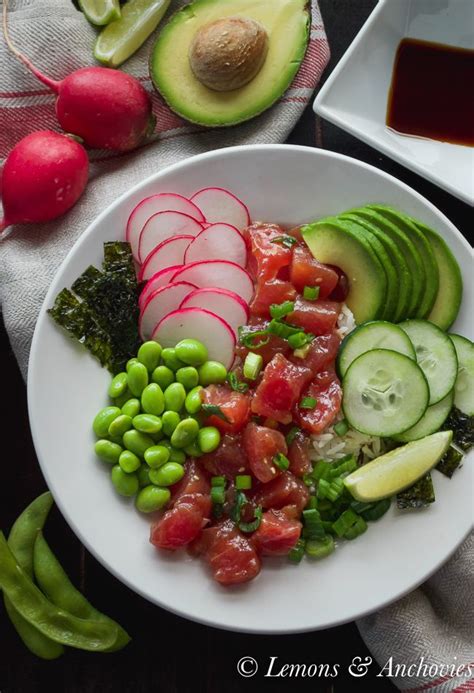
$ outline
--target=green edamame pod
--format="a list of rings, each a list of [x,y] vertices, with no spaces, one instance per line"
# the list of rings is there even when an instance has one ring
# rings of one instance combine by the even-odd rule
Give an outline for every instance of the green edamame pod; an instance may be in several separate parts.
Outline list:
[[[122,446],[109,440],[101,439],[96,442],[94,448],[96,455],[102,460],[111,464],[117,463],[121,454],[123,450]]]
[[[116,375],[112,380],[109,386],[108,394],[111,399],[115,399],[121,396],[126,392],[128,385],[127,376],[127,372],[121,372]]]
[[[152,372],[158,365],[160,358],[162,350],[161,345],[156,342],[152,341],[147,341],[141,345],[138,351],[137,357],[140,362],[146,367],[149,372]]]
[[[189,339],[182,339],[175,347],[175,353],[178,358],[186,364],[192,366],[199,366],[206,362],[208,355],[207,347],[201,342],[195,339]]]
[[[168,487],[180,481],[184,475],[185,471],[183,466],[177,463],[168,462],[158,469],[152,469],[150,472],[150,479],[152,483],[158,486]]]
[[[115,418],[111,423],[108,430],[109,436],[113,437],[121,437],[128,430],[132,429],[132,419],[129,415],[122,414]]]
[[[186,397],[186,393],[185,389],[181,383],[175,382],[168,386],[164,392],[164,396],[165,408],[172,411],[179,412],[183,408],[185,401]]]
[[[126,473],[118,464],[112,468],[111,479],[116,491],[121,495],[127,497],[134,496],[137,492],[139,488],[139,483],[137,475],[133,473]]]
[[[42,529],[53,503],[53,498],[49,491],[37,498],[22,512],[13,525],[8,538],[8,546],[18,563],[29,577],[33,576],[34,561],[33,556],[34,544],[38,531]],[[63,645],[52,640],[42,633],[33,625],[26,620],[15,608],[4,593],[4,603],[7,613],[19,636],[27,648],[34,654],[43,659],[50,660],[58,658],[64,651]]]
[[[134,365],[134,364],[139,363],[138,358],[134,357],[127,361],[126,368],[126,372],[128,373],[130,368]]]
[[[135,454],[128,450],[124,450],[121,454],[118,461],[120,466],[124,472],[129,473],[135,472],[140,468],[141,464],[140,460]]]
[[[184,386],[186,390],[190,390],[198,385],[199,379],[199,375],[197,369],[191,366],[187,366],[179,369],[176,372],[176,381],[180,383]]]
[[[225,383],[227,376],[227,370],[222,363],[215,361],[207,361],[198,369],[199,375],[199,382],[203,387],[211,384],[216,384]]]
[[[159,445],[148,448],[145,452],[144,457],[145,457],[145,461],[150,468],[158,468],[167,462],[170,458],[170,450],[166,447],[162,445]]]
[[[157,416],[161,415],[165,408],[165,400],[163,392],[160,386],[156,383],[150,383],[143,391],[141,397],[141,405],[144,412],[150,414]]]
[[[193,419],[189,418],[180,422],[172,434],[170,441],[172,446],[179,449],[184,448],[192,444],[199,432],[199,424]]]
[[[174,411],[166,411],[162,414],[161,421],[162,419],[163,432],[166,436],[170,437],[181,419],[179,414]]]
[[[158,486],[150,485],[141,489],[136,498],[136,508],[141,512],[148,513],[153,512],[163,507],[170,499],[170,491],[166,488],[159,488]]]
[[[118,628],[114,625],[93,620],[80,619],[66,611],[57,607],[50,602],[16,561],[6,542],[3,532],[0,532],[0,586],[15,608],[28,622],[36,627],[43,634],[58,643],[81,649],[92,651],[105,651],[116,643],[118,635]]]
[[[202,404],[201,396],[202,386],[198,386],[194,388],[187,394],[185,402],[185,408],[188,413],[192,415],[197,413],[201,410]]]
[[[154,441],[149,435],[136,430],[130,430],[125,433],[123,437],[123,441],[125,448],[129,450],[139,457],[143,458],[145,451],[150,447],[154,445]]]
[[[191,457],[197,458],[202,456],[203,454],[199,446],[196,438],[190,445],[185,447],[184,450],[186,456]]]
[[[137,362],[131,365],[127,370],[127,374],[128,386],[130,390],[135,397],[140,397],[143,391],[148,384],[149,380],[148,372],[145,366],[141,363],[137,361]]]
[[[116,418],[122,413],[119,407],[113,406],[109,406],[100,410],[94,419],[93,424],[93,431],[98,438],[105,438],[108,434],[108,430],[111,423]]]
[[[220,443],[221,437],[219,430],[216,427],[210,426],[199,429],[197,441],[200,449],[203,453],[208,453],[212,452],[217,449]]]
[[[166,366],[162,365],[154,369],[151,377],[152,381],[160,386],[163,391],[174,381],[174,374],[172,370]]]
[[[161,357],[164,364],[166,366],[174,372],[180,368],[186,365],[184,362],[179,359],[176,353],[174,348],[164,348],[161,353]]]
[[[84,596],[74,586],[47,543],[41,531],[39,531],[34,544],[34,572],[38,585],[47,598],[56,606],[81,619],[89,619],[110,624],[117,628],[118,633],[115,643],[105,651],[115,651],[121,649],[130,641],[130,637],[120,625],[93,607]]]
[[[133,425],[136,430],[146,433],[152,434],[159,433],[162,428],[162,423],[161,419],[157,416],[150,414],[139,414],[133,418]]]
[[[133,419],[137,415],[140,413],[140,401],[136,398],[131,398],[124,403],[122,407],[122,414],[129,416]]]

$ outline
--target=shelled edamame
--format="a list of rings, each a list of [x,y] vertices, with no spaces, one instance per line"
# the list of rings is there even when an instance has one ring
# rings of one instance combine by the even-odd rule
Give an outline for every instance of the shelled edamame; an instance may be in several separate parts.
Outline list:
[[[126,497],[135,497],[136,508],[143,513],[153,512],[165,506],[170,498],[170,487],[184,477],[186,456],[197,456],[214,451],[220,445],[220,434],[217,428],[201,425],[201,393],[203,386],[225,382],[227,372],[223,364],[208,360],[207,348],[195,339],[183,339],[173,348],[163,348],[157,342],[149,341],[141,345],[136,356],[128,361],[124,372],[115,375],[107,389],[111,403],[99,411],[94,419],[92,427],[96,436],[95,453],[103,461],[111,465],[111,481],[117,493]]]

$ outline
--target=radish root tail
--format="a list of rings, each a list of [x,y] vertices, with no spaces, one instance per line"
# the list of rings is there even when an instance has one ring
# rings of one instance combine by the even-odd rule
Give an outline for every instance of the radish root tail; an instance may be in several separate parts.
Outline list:
[[[59,90],[60,82],[51,79],[44,75],[32,64],[30,60],[19,51],[14,45],[11,40],[8,29],[7,17],[9,0],[4,0],[3,9],[3,32],[6,43],[9,49],[39,80],[57,94]]]

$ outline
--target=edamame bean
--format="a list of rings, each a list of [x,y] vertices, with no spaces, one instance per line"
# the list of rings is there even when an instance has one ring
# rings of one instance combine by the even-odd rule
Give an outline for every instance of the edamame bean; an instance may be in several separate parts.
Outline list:
[[[153,439],[148,435],[142,432],[135,430],[128,430],[123,437],[123,443],[125,447],[139,457],[143,458],[145,451],[154,445]]]
[[[161,419],[162,419],[163,432],[166,436],[170,437],[180,421],[180,416],[177,412],[173,411],[165,411],[162,415]]]
[[[162,423],[161,419],[157,416],[150,414],[139,414],[133,418],[133,425],[135,429],[142,432],[151,434],[155,434],[160,432],[162,428]]]
[[[118,398],[126,392],[128,384],[126,372],[121,372],[116,375],[112,380],[109,386],[108,393],[109,397],[113,399]]]
[[[185,472],[184,468],[181,464],[169,462],[157,469],[152,469],[150,472],[150,479],[154,485],[167,487],[176,483],[183,477]]]
[[[109,436],[116,437],[121,437],[128,430],[132,429],[132,419],[129,415],[122,414],[115,418],[111,423],[108,430]]]
[[[149,477],[149,473],[150,469],[147,464],[142,463],[138,470],[136,472],[139,481],[139,485],[141,488],[147,486],[151,483]]]
[[[191,366],[199,366],[206,362],[208,355],[208,351],[205,345],[194,339],[182,339],[175,347],[175,352],[178,358],[185,363]]]
[[[203,454],[198,444],[197,440],[195,440],[191,443],[192,444],[183,449],[186,455],[186,456],[191,457],[197,458],[202,456]]]
[[[208,453],[212,452],[217,449],[220,443],[221,438],[219,430],[215,427],[211,426],[207,426],[200,429],[198,433],[198,443],[199,447],[203,453]]]
[[[151,447],[146,450],[144,455],[145,461],[149,467],[154,469],[158,468],[169,461],[170,455],[170,450],[166,447],[161,445],[157,445]]]
[[[198,371],[193,366],[189,366],[178,369],[176,372],[176,380],[184,386],[186,390],[190,390],[198,385],[199,379]]]
[[[203,386],[214,384],[225,383],[227,376],[227,371],[225,367],[222,363],[215,361],[207,361],[198,369],[199,377],[199,383]]]
[[[139,488],[139,484],[137,475],[133,473],[131,474],[126,473],[118,464],[112,468],[111,479],[116,491],[121,495],[128,497],[133,496],[136,494]]]
[[[160,358],[162,350],[161,345],[156,342],[152,341],[147,341],[141,345],[138,351],[137,357],[140,362],[146,367],[149,372],[152,372],[158,365]]]
[[[193,442],[198,434],[199,428],[199,424],[193,419],[189,418],[180,422],[172,434],[170,441],[172,446],[179,449],[185,448]]]
[[[165,409],[177,412],[181,411],[185,402],[186,396],[186,392],[182,384],[175,382],[168,386],[164,393]]]
[[[109,427],[113,420],[121,414],[121,410],[115,406],[109,406],[100,410],[93,420],[93,431],[98,438],[103,438],[107,436]]]
[[[169,441],[164,440],[160,444],[168,449],[170,453],[169,462],[175,462],[180,464],[184,464],[186,459],[186,455],[183,450],[174,448]]]
[[[161,353],[161,357],[164,364],[166,366],[173,371],[176,371],[180,368],[185,366],[186,364],[182,361],[177,356],[174,348],[164,348]]]
[[[104,439],[99,439],[95,444],[94,449],[97,456],[102,460],[109,463],[114,464],[118,462],[120,455],[124,449],[118,444]]]
[[[163,507],[169,500],[171,495],[169,489],[165,488],[159,488],[158,486],[150,485],[141,489],[138,494],[136,500],[136,508],[141,512],[148,513],[153,512]]]
[[[149,378],[147,369],[143,364],[137,361],[128,369],[127,376],[129,389],[135,397],[139,397],[148,384]]]
[[[132,365],[139,362],[138,359],[139,358],[133,357],[127,361],[126,368],[126,370],[127,374]]]
[[[118,397],[113,400],[115,406],[122,408],[125,404],[126,402],[130,400],[133,396],[127,385],[125,392]]]
[[[122,409],[123,414],[133,418],[140,413],[140,401],[135,398],[130,398],[127,402],[123,404]]]
[[[120,455],[118,462],[123,471],[127,473],[131,473],[136,471],[140,468],[141,464],[139,457],[135,455],[135,454],[128,450],[124,450]]]
[[[174,374],[172,370],[166,366],[161,365],[154,369],[151,377],[152,381],[160,386],[163,391],[174,381]]]
[[[202,404],[201,396],[202,386],[198,386],[194,388],[187,394],[185,402],[185,408],[188,413],[192,415],[197,413],[201,410]]]
[[[141,398],[141,405],[144,412],[157,416],[161,415],[165,408],[165,400],[163,392],[160,386],[155,383],[150,383],[143,391]]]

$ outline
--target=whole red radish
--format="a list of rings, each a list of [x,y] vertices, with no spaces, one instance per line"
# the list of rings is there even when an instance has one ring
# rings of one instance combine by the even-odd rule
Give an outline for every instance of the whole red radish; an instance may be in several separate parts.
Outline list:
[[[152,111],[151,99],[139,81],[126,73],[103,67],[87,67],[76,70],[61,81],[56,81],[44,75],[21,53],[12,45],[7,28],[7,0],[4,2],[3,25],[6,42],[10,49],[39,80],[57,94],[56,113],[59,123],[64,130],[80,137],[88,147],[125,152],[136,148],[154,129],[155,120]]]
[[[0,232],[10,225],[18,223],[45,222],[56,218],[68,211],[79,199],[87,183],[89,166],[86,151],[78,142],[67,136],[46,130],[32,133],[24,138],[12,149],[3,166],[2,185],[2,199],[4,218],[0,220]]]

